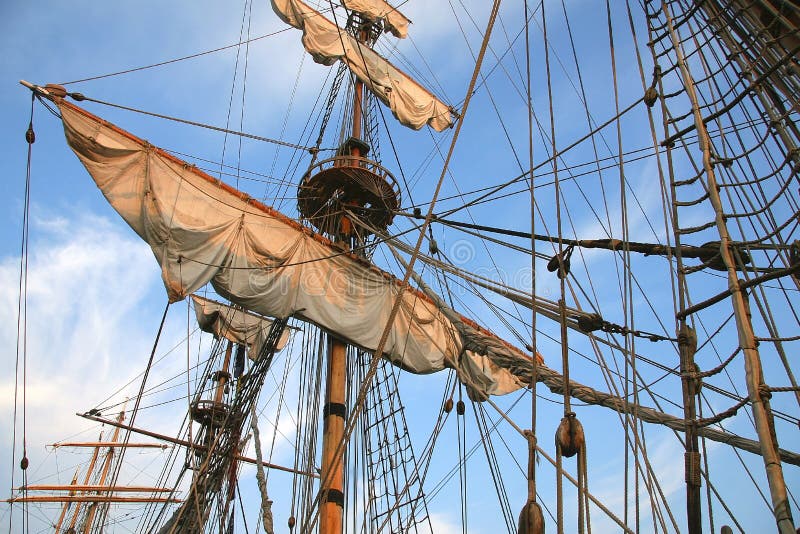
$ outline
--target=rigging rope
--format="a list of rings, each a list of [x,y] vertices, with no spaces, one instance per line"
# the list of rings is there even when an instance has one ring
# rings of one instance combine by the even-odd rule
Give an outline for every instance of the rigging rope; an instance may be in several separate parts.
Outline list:
[[[17,331],[15,365],[14,399],[12,431],[11,480],[11,492],[14,490],[17,432],[18,390],[20,382],[20,356],[22,356],[22,456],[19,466],[22,471],[23,485],[23,497],[27,497],[27,489],[28,484],[27,471],[29,463],[27,455],[27,304],[29,236],[30,210],[30,192],[32,161],[32,147],[35,140],[33,125],[35,95],[32,94],[31,101],[29,125],[25,135],[27,146],[26,174],[25,181],[22,232],[20,246],[20,257],[17,320]],[[23,501],[23,507],[22,528],[25,533],[29,528],[29,506],[27,501]],[[9,516],[9,531],[13,525],[13,503]]]
[[[129,427],[133,427],[135,422],[147,379],[150,373],[160,337],[162,333],[170,305],[167,301],[159,326],[148,361],[143,374],[141,383],[129,421]],[[132,432],[131,428],[128,428],[122,441],[123,445],[118,459],[115,465],[108,485],[111,487],[116,486],[125,454],[126,448],[125,446],[129,443]],[[98,524],[104,524],[108,513],[108,507],[104,507],[98,519]],[[106,493],[110,496],[112,492],[110,490]]]
[[[304,146],[279,140],[240,131],[232,130],[198,122],[143,110],[88,97],[81,93],[74,93],[68,93],[68,95],[78,102],[87,101],[144,115],[207,129],[228,134],[296,149],[314,153],[317,149],[313,147]]]
[[[111,73],[104,74],[66,82],[59,83],[59,85],[68,85],[101,79],[130,73],[157,67],[203,56],[247,44],[271,37],[289,30],[291,28],[285,28],[280,30],[244,41],[242,41],[221,47],[197,53],[152,64],[128,69]]]
[[[536,241],[533,237],[536,229],[535,212],[536,200],[534,182],[533,106],[531,91],[532,86],[531,73],[531,57],[529,3],[525,0],[523,4],[524,8],[525,22],[524,26],[525,36],[526,97],[528,137],[528,180],[530,201],[531,255],[531,273],[536,271]],[[531,422],[530,431],[526,436],[528,444],[528,465],[527,475],[528,481],[526,506],[528,517],[527,526],[532,532],[534,525],[532,519],[540,516],[541,509],[533,510],[533,504],[536,500],[536,488],[537,400],[536,387],[538,375],[538,360],[534,357],[529,388],[531,392]],[[537,311],[531,307],[531,352],[537,355]],[[531,301],[534,301],[536,293],[536,279],[534,275],[531,279]]]

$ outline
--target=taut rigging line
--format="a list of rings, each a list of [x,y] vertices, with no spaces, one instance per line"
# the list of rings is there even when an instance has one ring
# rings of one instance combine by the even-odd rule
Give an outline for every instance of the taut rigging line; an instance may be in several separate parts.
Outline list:
[[[701,259],[709,267],[716,270],[722,270],[719,258],[720,253],[719,242],[709,242],[700,246],[690,245],[671,246],[667,245],[626,241],[612,238],[596,239],[579,239],[560,238],[567,247],[596,248],[610,250],[628,250],[646,255],[672,256],[680,249],[682,257],[695,258]],[[447,226],[458,228],[466,228],[515,237],[544,241],[553,243],[558,242],[558,238],[547,235],[457,221],[441,218],[434,215],[432,220]],[[751,260],[750,255],[739,247],[739,244],[734,242],[731,247],[741,260],[742,264],[749,264]],[[737,265],[738,270],[761,272],[781,271],[783,269],[747,267]],[[783,248],[787,249],[791,246],[768,245],[755,247],[749,245],[748,248],[768,249],[775,250]],[[395,212],[399,215],[411,218],[419,218],[418,213]]]

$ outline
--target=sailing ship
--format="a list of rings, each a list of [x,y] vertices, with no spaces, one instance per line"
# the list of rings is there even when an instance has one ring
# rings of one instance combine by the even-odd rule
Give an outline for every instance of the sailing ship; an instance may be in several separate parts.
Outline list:
[[[306,117],[287,107],[286,116],[300,126],[245,128],[203,124],[93,93],[89,79],[59,84],[24,83],[33,99],[59,117],[69,146],[110,205],[153,251],[166,293],[164,312],[123,422],[118,413],[130,388],[90,401],[82,418],[124,431],[111,441],[119,454],[101,485],[66,483],[62,489],[99,505],[73,524],[90,533],[125,529],[146,532],[426,532],[507,530],[511,532],[795,532],[799,391],[791,363],[799,337],[800,246],[798,242],[798,6],[782,0],[617,3],[594,6],[534,3],[451,6],[464,43],[433,42],[430,59],[408,60],[415,27],[431,25],[422,6],[391,6],[380,0],[346,0],[341,5],[272,0],[273,15],[290,31],[279,35],[305,48],[325,82]],[[63,530],[64,501],[53,498],[52,517],[34,514],[31,445],[25,438],[25,347],[26,317],[21,329],[19,380],[9,530]],[[145,506],[121,511],[116,501],[131,438],[139,433],[173,445]],[[242,140],[235,163],[168,146],[173,136],[152,128],[145,139],[124,125],[133,112]],[[20,278],[20,311],[26,309],[30,196],[26,187]],[[161,334],[169,321],[183,325],[182,358],[164,348]],[[165,419],[163,405],[175,408],[173,435],[145,429]],[[29,179],[38,159],[33,116],[27,134]],[[254,146],[270,156],[256,172],[243,162]],[[244,35],[233,49],[246,50],[278,37]],[[244,104],[246,72],[237,57],[235,85]],[[172,361],[175,374],[148,381],[163,360]],[[297,91],[292,81],[270,79],[268,91]],[[241,28],[249,27],[254,7],[246,1]],[[149,67],[168,68],[185,57]],[[113,124],[99,115],[118,112]]]

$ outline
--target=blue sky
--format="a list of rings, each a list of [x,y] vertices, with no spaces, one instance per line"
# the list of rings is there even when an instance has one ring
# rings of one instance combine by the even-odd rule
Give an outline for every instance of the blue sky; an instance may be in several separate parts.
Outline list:
[[[99,429],[71,415],[95,406],[113,393],[118,401],[132,390],[117,390],[144,367],[165,301],[157,265],[149,251],[109,207],[65,143],[59,121],[37,103],[32,163],[28,303],[28,439],[34,479],[56,471],[65,483],[75,458],[57,460],[41,446],[74,434],[90,440]],[[27,146],[24,139],[30,112],[30,93],[16,82],[58,83],[124,70],[229,45],[239,40],[243,6],[206,2],[11,2],[0,5],[0,58],[4,179],[0,248],[1,324],[4,370],[0,375],[1,479],[9,481],[10,438],[20,239]],[[233,49],[166,66],[69,86],[94,98],[219,126],[231,117],[231,128],[296,142],[318,107],[319,88],[332,71],[304,57],[297,31],[289,30],[250,44],[244,112],[241,108],[244,52]],[[460,205],[459,193],[503,182],[520,174],[518,158],[527,166],[527,117],[521,79],[520,5],[508,3],[496,28],[484,73],[460,137],[437,211]],[[412,21],[412,41],[398,44],[399,55],[387,44],[378,47],[450,103],[461,105],[479,44],[488,6],[478,1],[456,5],[454,18],[448,6],[410,2],[402,7]],[[89,110],[168,150],[219,162],[262,173],[261,179],[297,182],[307,161],[291,162],[284,148],[234,138],[91,104]],[[584,238],[620,237],[619,174],[614,167],[598,173],[588,166],[589,177],[566,181],[562,194],[575,202],[564,214],[564,236]],[[604,7],[567,2],[593,121],[600,123],[615,115]],[[623,436],[614,413],[580,405],[577,410],[589,435],[590,488],[620,515],[624,499],[621,486]],[[553,51],[551,56],[557,147],[584,136],[587,127],[565,25],[558,22],[561,3],[547,2]],[[437,243],[459,266],[527,291],[531,287],[530,257],[436,226]],[[442,158],[453,132],[412,131],[401,127],[384,111],[411,191],[403,206],[427,202],[441,170]],[[626,162],[625,174],[635,198],[628,212],[631,240],[662,241],[665,235],[656,165],[653,158]],[[638,328],[662,333],[659,318],[669,334],[674,328],[667,264],[660,258],[634,258],[640,287],[633,290]],[[619,268],[603,250],[573,255],[575,273],[594,301],[608,320],[622,325],[626,318],[619,301]],[[749,485],[740,497],[730,488],[749,483],[729,448],[709,444],[719,490],[725,492],[749,532],[771,520]],[[647,427],[649,458],[680,524],[683,517],[681,447],[666,429]],[[455,287],[455,307],[519,345],[530,336],[528,310],[516,310],[495,295],[485,297],[513,314],[507,326],[472,295]],[[620,104],[623,108],[640,97],[642,85],[622,2],[613,6]],[[525,231],[530,229],[529,197],[519,194],[459,213],[453,219]],[[471,461],[469,533],[496,531],[497,508],[481,452]],[[445,375],[403,378],[409,411],[422,408],[411,423],[423,433],[432,427],[430,403],[441,396]],[[158,355],[178,345],[181,357],[163,359],[151,383],[185,370],[186,306],[174,305]],[[541,28],[533,28],[533,102],[545,133],[549,128]],[[459,532],[458,485],[456,480],[430,506],[437,532]],[[540,388],[540,443],[552,452],[551,437],[562,411],[558,396]],[[621,121],[625,151],[652,146],[644,108]],[[498,441],[514,512],[524,501],[524,475]],[[555,234],[554,189],[543,184],[538,193],[537,232]],[[253,6],[250,33],[254,37],[286,29],[264,1]],[[549,365],[560,369],[557,326],[539,317],[539,347]],[[292,213],[293,201],[275,199],[277,187],[242,178],[239,187]],[[675,364],[673,348],[636,341],[642,353],[670,367]],[[455,464],[455,427],[451,423],[445,433],[448,445],[434,468],[444,472]],[[575,380],[605,387],[596,368],[575,356]],[[560,160],[561,167],[593,161],[594,149],[586,142]],[[547,505],[554,509],[554,473],[542,463],[540,487]],[[558,282],[550,273],[537,277],[537,295],[557,300]],[[515,458],[524,464],[525,444],[508,426],[499,426]],[[607,128],[596,149],[601,159],[616,152],[616,130]],[[388,138],[381,139],[384,164],[400,176]],[[765,486],[759,458],[742,453],[760,485]],[[741,413],[727,424],[752,438],[753,430]],[[529,426],[529,399],[511,413],[522,426]],[[680,389],[673,378],[658,383],[660,394],[672,398]],[[534,162],[543,162],[550,146],[535,135]],[[169,434],[169,417],[158,412],[147,423]],[[276,524],[284,524],[286,498],[276,491]],[[210,341],[194,335],[190,350],[200,352]],[[592,356],[593,347],[576,339],[573,350]],[[595,508],[596,532],[612,530]],[[641,372],[654,381],[662,373],[643,365]],[[786,467],[790,487],[798,481],[796,467]],[[776,384],[783,384],[776,365],[766,365]],[[292,450],[279,448],[275,455],[289,463]],[[742,362],[737,359],[734,380],[741,387]],[[652,63],[647,55],[643,67],[649,84]],[[375,260],[388,268],[392,263],[381,253]],[[513,395],[497,401],[504,407],[517,398]],[[725,517],[716,505],[717,530]],[[722,410],[728,400],[711,399]],[[408,222],[398,218],[397,228],[408,228]],[[697,294],[715,292],[711,284]],[[664,307],[651,313],[652,301]],[[215,171],[220,166],[197,161]],[[775,405],[790,410],[780,398]]]

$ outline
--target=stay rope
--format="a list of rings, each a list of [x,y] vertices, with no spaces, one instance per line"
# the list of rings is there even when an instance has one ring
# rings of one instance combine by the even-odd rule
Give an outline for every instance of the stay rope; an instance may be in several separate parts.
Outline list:
[[[121,450],[117,460],[113,468],[108,487],[116,487],[126,450],[130,439],[148,377],[150,373],[158,345],[165,323],[170,304],[167,301],[153,345],[142,379],[138,393],[135,400],[134,405],[124,437],[120,446]],[[97,521],[97,524],[104,525],[109,507],[103,507]],[[112,494],[109,490],[108,495]]]
[[[66,82],[62,82],[58,85],[69,85],[102,79],[131,73],[158,67],[167,65],[215,53],[241,46],[243,44],[247,44],[280,34],[292,28],[285,28],[280,30],[259,36],[254,38],[213,49],[204,51],[181,57],[167,60],[143,66],[135,67],[119,71],[89,77]]]
[[[27,497],[27,470],[29,462],[27,455],[27,386],[27,297],[28,275],[29,227],[30,217],[30,192],[32,161],[32,146],[35,141],[35,136],[33,125],[35,94],[32,94],[29,124],[25,137],[27,144],[27,154],[22,231],[20,249],[19,288],[18,299],[16,353],[15,358],[15,373],[11,467],[11,491],[14,491],[14,481],[17,435],[17,420],[19,400],[20,368],[20,355],[22,359],[21,373],[22,377],[22,457],[19,464],[22,471],[23,487],[23,497]],[[29,528],[29,504],[23,500],[23,510],[22,531],[27,532]],[[9,532],[13,529],[13,508],[9,513]]]

